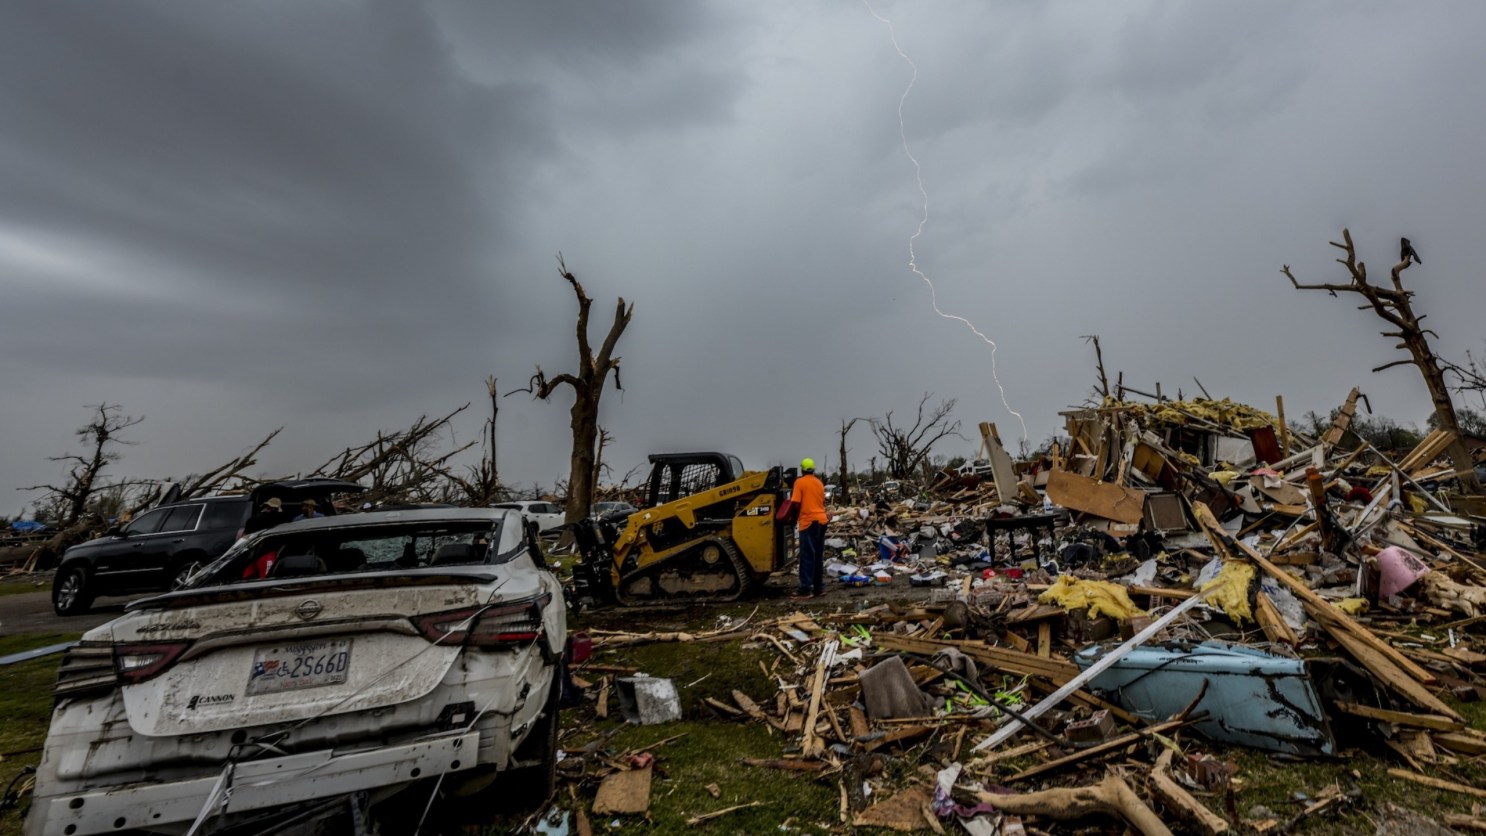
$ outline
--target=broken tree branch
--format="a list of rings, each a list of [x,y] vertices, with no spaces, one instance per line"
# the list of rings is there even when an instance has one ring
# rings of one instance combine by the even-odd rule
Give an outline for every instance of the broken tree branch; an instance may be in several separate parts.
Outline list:
[[[1097,813],[1118,816],[1145,836],[1170,836],[1171,832],[1123,779],[1111,773],[1097,784],[1085,787],[1052,789],[1022,794],[1004,795],[981,791],[975,793],[977,800],[1014,815],[1029,816],[1034,815],[1057,820],[1077,819]]]

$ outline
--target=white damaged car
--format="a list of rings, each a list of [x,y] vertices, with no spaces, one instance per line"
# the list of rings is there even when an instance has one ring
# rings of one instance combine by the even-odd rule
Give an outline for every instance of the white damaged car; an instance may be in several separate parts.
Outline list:
[[[364,811],[403,789],[418,796],[418,809],[436,795],[546,797],[554,781],[560,695],[568,636],[562,589],[516,510],[428,508],[328,517],[280,526],[241,541],[179,591],[132,603],[121,617],[86,634],[61,662],[52,720],[25,829],[28,834],[90,834],[137,830],[177,834],[203,827],[262,833],[319,806],[350,800]]]

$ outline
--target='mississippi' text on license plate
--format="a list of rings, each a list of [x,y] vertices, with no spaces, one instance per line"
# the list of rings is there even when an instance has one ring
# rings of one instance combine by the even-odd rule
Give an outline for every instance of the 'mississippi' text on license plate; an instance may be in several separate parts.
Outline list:
[[[326,686],[347,682],[352,639],[338,639],[319,642],[294,644],[263,648],[256,652],[246,694],[253,695]]]

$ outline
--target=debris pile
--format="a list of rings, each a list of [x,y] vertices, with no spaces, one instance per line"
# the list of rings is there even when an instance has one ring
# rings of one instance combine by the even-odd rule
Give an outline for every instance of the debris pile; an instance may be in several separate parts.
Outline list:
[[[718,722],[762,724],[781,740],[779,758],[747,760],[746,767],[793,771],[838,788],[837,824],[942,832],[955,823],[972,834],[1021,833],[1029,823],[1111,816],[1139,833],[1281,831],[1362,802],[1357,786],[1340,779],[1286,811],[1242,802],[1245,780],[1235,749],[1290,759],[1349,759],[1363,750],[1391,760],[1389,776],[1478,799],[1486,736],[1459,709],[1486,696],[1486,573],[1477,498],[1451,493],[1452,468],[1437,461],[1453,438],[1437,431],[1401,455],[1341,443],[1356,407],[1355,389],[1324,435],[1307,439],[1261,411],[1225,401],[1112,402],[1068,414],[1070,448],[1021,466],[989,456],[996,474],[979,484],[949,474],[918,499],[838,508],[828,536],[828,570],[841,586],[806,610],[697,633],[596,632],[596,650],[653,641],[740,642],[761,652],[773,692],[711,696],[703,704]],[[605,717],[612,687],[607,676],[589,694]],[[1486,827],[1476,811],[1450,820],[1455,828]],[[911,760],[918,769],[884,773],[883,758]],[[885,604],[876,588],[886,585],[902,599]]]

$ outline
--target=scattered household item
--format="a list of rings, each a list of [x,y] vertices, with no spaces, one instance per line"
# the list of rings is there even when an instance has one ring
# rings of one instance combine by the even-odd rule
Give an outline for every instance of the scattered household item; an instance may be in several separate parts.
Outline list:
[[[901,656],[891,656],[859,675],[860,688],[868,717],[874,720],[928,716],[929,711],[929,699],[916,685]]]
[[[682,716],[679,698],[673,682],[669,679],[651,677],[645,674],[638,674],[628,677],[621,677],[615,680],[621,712],[627,721],[645,725],[658,724],[680,720]]]
[[[923,572],[910,576],[910,585],[916,587],[942,586],[947,582],[949,575],[941,570],[933,570],[928,572]]]
[[[1404,549],[1396,546],[1390,546],[1379,552],[1376,557],[1379,566],[1380,576],[1378,592],[1380,598],[1386,599],[1401,593],[1431,569],[1416,556]]]

